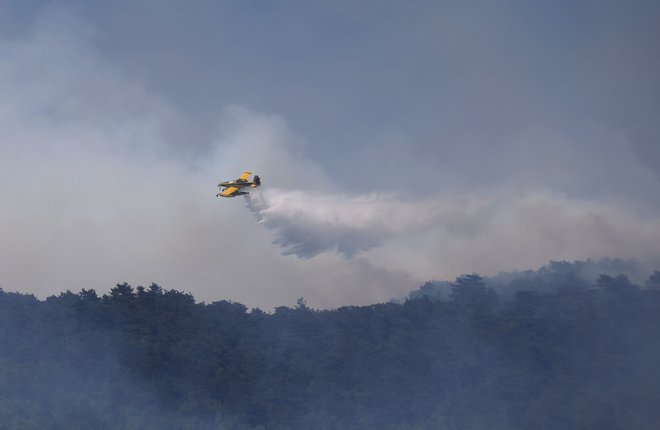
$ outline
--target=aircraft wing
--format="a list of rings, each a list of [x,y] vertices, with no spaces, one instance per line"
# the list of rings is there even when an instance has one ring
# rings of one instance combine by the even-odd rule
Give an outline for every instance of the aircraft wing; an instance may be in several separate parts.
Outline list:
[[[250,177],[252,172],[246,171],[242,173],[238,179],[241,180],[247,181]]]
[[[237,187],[229,187],[225,189],[220,193],[218,194],[224,197],[228,197],[235,193],[238,189]]]

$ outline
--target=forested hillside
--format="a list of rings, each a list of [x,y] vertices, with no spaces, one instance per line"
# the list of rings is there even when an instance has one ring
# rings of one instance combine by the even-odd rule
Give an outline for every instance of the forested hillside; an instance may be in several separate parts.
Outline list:
[[[147,288],[119,284],[103,297],[91,290],[64,293],[41,301],[28,295],[0,291],[0,429],[9,429],[441,429],[654,429],[660,420],[660,275],[658,271],[645,283],[637,286],[623,276],[602,275],[592,284],[566,282],[554,289],[518,288],[511,297],[504,298],[475,275],[462,276],[452,283],[448,301],[419,295],[400,304],[391,303],[319,311],[310,309],[302,298],[294,307],[279,307],[271,314],[233,302],[196,303],[191,295],[153,285]]]

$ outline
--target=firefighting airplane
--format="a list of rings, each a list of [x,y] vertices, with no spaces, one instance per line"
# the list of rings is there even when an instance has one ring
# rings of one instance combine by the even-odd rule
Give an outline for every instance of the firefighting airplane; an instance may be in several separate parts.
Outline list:
[[[255,188],[261,185],[261,181],[258,175],[254,175],[253,181],[249,181],[249,177],[253,174],[250,172],[245,170],[238,179],[219,183],[218,186],[222,190],[216,195],[219,197],[235,197],[241,195],[245,195],[250,193],[241,190],[248,187]]]

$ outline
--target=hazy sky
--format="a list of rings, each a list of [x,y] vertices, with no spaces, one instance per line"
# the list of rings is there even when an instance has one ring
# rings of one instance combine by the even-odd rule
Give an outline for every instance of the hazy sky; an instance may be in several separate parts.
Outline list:
[[[105,293],[118,281],[190,291],[201,301],[227,299],[265,308],[292,304],[303,295],[313,308],[372,303],[404,294],[429,279],[450,279],[462,273],[537,268],[550,260],[613,257],[658,258],[660,254],[660,3],[651,1],[485,1],[481,2],[293,1],[112,1],[0,1],[0,286],[8,291],[30,292],[42,297],[68,289],[92,288]],[[217,181],[234,178],[246,168],[261,175],[265,186],[250,199],[215,199]]]

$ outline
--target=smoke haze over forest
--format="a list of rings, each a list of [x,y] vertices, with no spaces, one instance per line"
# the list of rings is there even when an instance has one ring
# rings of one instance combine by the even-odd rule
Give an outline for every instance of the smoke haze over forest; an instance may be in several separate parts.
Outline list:
[[[643,0],[419,2],[333,0],[280,2],[155,0],[96,2],[77,0],[2,0],[0,10],[0,429],[383,429],[540,429],[654,429],[660,420],[660,4]],[[261,177],[263,185],[236,199],[215,198],[218,181],[233,180],[246,169]]]
[[[656,271],[640,284],[632,283],[625,273],[635,274],[636,263],[610,260],[600,262],[554,263],[540,270],[483,279],[476,274],[462,276],[448,284],[448,296],[437,295],[445,285],[426,285],[404,302],[314,311],[301,297],[294,307],[281,306],[268,313],[233,302],[196,303],[192,295],[153,284],[146,288],[120,284],[101,297],[93,290],[62,293],[39,302],[34,296],[0,291],[0,426],[9,430],[113,428],[170,429],[419,429],[458,428],[472,430],[602,428],[641,430],[652,429],[660,418],[657,406],[660,395],[660,271]],[[614,273],[589,276],[599,270]]]

